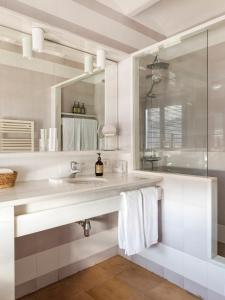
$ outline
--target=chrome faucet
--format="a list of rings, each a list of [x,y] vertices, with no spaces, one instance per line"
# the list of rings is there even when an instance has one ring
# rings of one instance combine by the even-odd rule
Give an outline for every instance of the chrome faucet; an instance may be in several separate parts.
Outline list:
[[[80,173],[80,165],[79,163],[75,161],[71,161],[71,175],[69,176],[74,177],[76,177],[77,174]]]

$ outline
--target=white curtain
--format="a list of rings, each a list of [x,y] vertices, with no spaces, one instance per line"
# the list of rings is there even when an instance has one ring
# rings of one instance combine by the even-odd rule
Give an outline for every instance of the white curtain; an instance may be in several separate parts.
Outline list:
[[[97,148],[97,121],[93,119],[81,119],[81,150],[96,150]]]
[[[96,150],[97,148],[97,120],[92,119],[74,118],[63,117],[62,120],[62,147],[63,151],[70,151],[91,150]]]
[[[74,149],[74,119],[72,118],[64,118],[63,116],[62,121],[62,137],[63,135],[62,143],[62,147],[63,151],[73,151]]]

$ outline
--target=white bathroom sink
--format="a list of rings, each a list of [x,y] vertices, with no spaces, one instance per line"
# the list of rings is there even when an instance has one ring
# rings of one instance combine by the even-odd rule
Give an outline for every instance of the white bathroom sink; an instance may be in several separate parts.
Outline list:
[[[64,178],[64,182],[72,183],[77,184],[75,183],[80,184],[91,184],[106,183],[107,181],[108,180],[104,178],[92,177],[76,177],[74,178]]]
[[[106,183],[108,180],[104,178],[92,177],[81,176],[79,177],[79,176],[74,178],[70,177],[56,178],[51,178],[50,177],[49,182],[57,184],[63,183],[78,184],[92,184],[96,185]]]

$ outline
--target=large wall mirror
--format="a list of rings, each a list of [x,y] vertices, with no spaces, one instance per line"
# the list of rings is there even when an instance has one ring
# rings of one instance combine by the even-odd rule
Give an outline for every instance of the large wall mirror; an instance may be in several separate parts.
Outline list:
[[[96,68],[96,57],[92,54],[93,64],[93,70],[84,72],[84,65],[85,57],[90,54],[47,40],[44,41],[44,50],[40,52],[32,51],[32,55],[25,47],[27,42],[31,41],[31,37],[15,30],[0,26],[0,152],[22,152],[45,151],[86,151],[103,149],[102,132],[104,125],[109,123],[117,126],[117,74],[117,63],[106,59],[105,68]]]

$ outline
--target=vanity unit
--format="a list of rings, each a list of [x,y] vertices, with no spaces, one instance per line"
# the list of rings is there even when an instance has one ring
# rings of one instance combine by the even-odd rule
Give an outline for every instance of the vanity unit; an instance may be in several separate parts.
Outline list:
[[[156,185],[163,179],[159,176],[150,176],[124,175],[113,173],[107,175],[100,179],[93,177],[89,177],[81,176],[77,178],[57,179],[51,181],[47,180],[20,182],[13,189],[3,190],[0,193],[0,236],[1,234],[0,245],[1,250],[0,257],[0,293],[1,299],[15,300],[15,275],[14,238],[30,234],[94,217],[114,212],[119,211],[121,203],[120,192]]]

